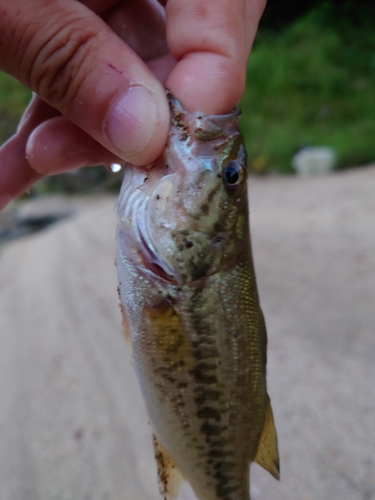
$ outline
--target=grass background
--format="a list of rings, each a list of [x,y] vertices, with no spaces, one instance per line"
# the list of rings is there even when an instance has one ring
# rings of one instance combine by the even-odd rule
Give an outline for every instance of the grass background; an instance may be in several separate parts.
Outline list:
[[[353,5],[347,4],[338,9],[328,3],[323,3],[281,30],[261,29],[250,58],[247,74],[247,86],[241,105],[244,115],[242,126],[248,148],[250,168],[256,171],[275,170],[279,172],[291,172],[290,159],[297,150],[306,145],[330,145],[338,152],[340,168],[375,161],[375,8],[360,9]]]
[[[243,111],[242,127],[247,145],[250,169],[259,173],[274,171],[281,173],[292,173],[291,160],[294,153],[306,145],[328,145],[336,149],[339,159],[339,169],[375,161],[375,5],[358,6],[359,4],[325,2],[317,5],[297,19],[280,24],[274,22],[277,16],[260,28],[250,59],[247,71],[247,87],[240,105]],[[0,142],[4,142],[14,131],[19,118],[30,97],[30,92],[12,78],[0,72]]]
[[[28,103],[31,97],[31,92],[10,76],[0,71],[0,143],[4,143],[6,139],[13,134],[16,129],[19,119]]]

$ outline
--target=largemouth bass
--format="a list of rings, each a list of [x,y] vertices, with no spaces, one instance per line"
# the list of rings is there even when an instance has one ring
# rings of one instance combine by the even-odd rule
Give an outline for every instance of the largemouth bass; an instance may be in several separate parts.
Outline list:
[[[168,143],[162,157],[146,173],[127,164],[118,204],[117,259],[120,298],[124,315],[125,329],[131,339],[136,372],[152,423],[161,494],[168,500],[176,499],[181,478],[188,480],[199,500],[249,500],[249,464],[255,460],[275,477],[279,478],[279,464],[276,433],[266,385],[266,329],[258,297],[250,244],[246,172],[246,157],[243,139],[238,130],[239,110],[224,116],[206,116],[200,113],[189,113],[168,93],[171,110],[171,126]]]

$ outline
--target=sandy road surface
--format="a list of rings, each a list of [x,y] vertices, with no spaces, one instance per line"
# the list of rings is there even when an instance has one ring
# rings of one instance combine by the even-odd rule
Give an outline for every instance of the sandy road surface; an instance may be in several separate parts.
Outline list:
[[[106,198],[88,205],[71,218],[36,235],[4,245],[0,252],[0,500],[150,500],[159,499],[148,422],[138,390],[121,330],[114,264],[114,230],[113,199]],[[283,480],[279,483],[255,465],[252,469],[252,500],[375,500],[375,169],[371,168],[317,179],[276,178],[251,180],[252,229],[255,259],[262,302],[269,330],[269,387],[278,429]],[[194,499],[188,486],[183,486],[179,500]]]

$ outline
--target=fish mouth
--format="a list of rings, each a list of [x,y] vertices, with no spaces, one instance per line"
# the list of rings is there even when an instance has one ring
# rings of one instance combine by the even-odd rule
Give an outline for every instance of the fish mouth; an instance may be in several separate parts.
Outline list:
[[[142,234],[140,232],[140,246],[139,250],[142,261],[143,266],[145,269],[165,282],[172,284],[178,284],[178,283],[174,275],[171,275],[165,268],[166,264],[158,258],[157,254],[152,251]]]
[[[148,210],[148,201],[146,198],[136,212],[138,215],[134,218],[132,218],[132,224],[139,255],[141,259],[143,267],[146,271],[157,277],[165,282],[178,285],[178,281],[171,267],[163,260],[159,256],[156,250],[151,237],[149,233],[147,223],[148,219],[147,214]]]

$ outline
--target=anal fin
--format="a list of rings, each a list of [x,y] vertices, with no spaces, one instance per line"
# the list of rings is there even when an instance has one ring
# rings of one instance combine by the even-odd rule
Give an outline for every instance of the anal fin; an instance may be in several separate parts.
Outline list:
[[[159,486],[160,492],[164,500],[176,500],[179,490],[184,479],[169,456],[161,446],[154,434],[153,438],[157,467]]]
[[[270,473],[275,479],[280,479],[280,474],[279,459],[277,437],[272,410],[269,397],[267,394],[267,404],[264,425],[259,442],[257,452],[254,461],[260,465]]]

